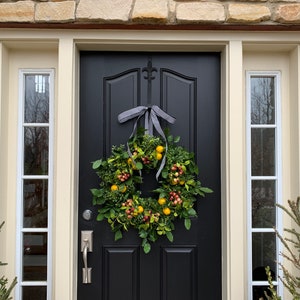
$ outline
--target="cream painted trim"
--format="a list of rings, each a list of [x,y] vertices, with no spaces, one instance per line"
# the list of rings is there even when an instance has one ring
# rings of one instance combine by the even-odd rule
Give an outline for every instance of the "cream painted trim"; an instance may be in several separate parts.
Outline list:
[[[242,199],[246,199],[245,156],[245,140],[242,138],[245,137],[245,106],[242,100],[244,91],[243,87],[242,52],[243,50],[241,41],[232,41],[229,43],[228,66],[228,96],[226,100],[226,185],[226,195],[225,200],[227,204],[226,212],[227,222],[226,232],[227,240],[227,265],[228,263],[227,274],[228,280],[227,285],[228,291],[225,299],[247,299],[246,278],[246,251],[247,247],[246,240],[246,202]]]
[[[291,157],[292,161],[290,181],[291,188],[290,195],[291,199],[296,199],[300,194],[300,144],[300,106],[299,102],[300,94],[300,83],[299,85],[300,77],[300,46],[298,46],[290,53],[290,78],[294,80],[289,80],[291,93],[290,96],[290,126],[291,140],[293,143],[291,146]]]
[[[77,204],[78,160],[78,74],[79,63],[78,49],[104,50],[175,51],[222,51],[222,72],[223,76],[222,87],[221,127],[222,157],[222,197],[223,293],[223,300],[236,300],[247,299],[247,278],[246,265],[247,261],[246,200],[246,179],[245,164],[246,160],[245,141],[245,110],[243,76],[244,50],[255,51],[292,51],[291,64],[297,62],[292,71],[297,77],[297,82],[291,86],[293,91],[293,121],[296,127],[291,134],[296,140],[296,150],[292,150],[292,158],[298,158],[292,173],[299,179],[299,114],[299,49],[295,46],[299,41],[299,33],[273,32],[267,34],[260,32],[159,31],[75,30],[0,30],[0,41],[4,40],[5,47],[1,47],[0,65],[2,76],[0,83],[0,95],[1,99],[0,110],[0,133],[10,147],[0,145],[1,156],[0,163],[6,166],[5,171],[0,170],[0,174],[7,175],[7,180],[0,180],[0,204],[4,201],[7,208],[4,217],[10,217],[7,229],[11,234],[5,236],[5,250],[0,242],[0,253],[15,253],[14,238],[15,226],[14,222],[16,173],[16,125],[17,117],[15,113],[17,97],[14,91],[15,78],[13,72],[9,78],[9,89],[3,89],[7,84],[5,75],[20,67],[36,67],[35,65],[25,66],[26,62],[18,57],[21,53],[37,49],[48,50],[55,56],[58,46],[58,67],[55,61],[50,65],[41,65],[43,60],[35,61],[39,66],[45,68],[57,67],[57,95],[55,105],[55,133],[54,158],[56,162],[54,169],[54,201],[53,240],[53,300],[76,300],[77,262]],[[14,257],[10,254],[8,271],[10,275],[14,274]],[[292,194],[289,187],[284,196],[290,196],[298,193],[300,189],[293,188]],[[291,179],[289,173],[289,165],[286,169],[287,178]],[[288,143],[295,143],[290,139]],[[9,192],[10,199],[6,199]]]
[[[55,151],[56,155],[55,159],[56,163],[54,174],[54,196],[55,200],[54,209],[54,253],[54,261],[53,280],[54,286],[53,299],[76,299],[77,263],[76,255],[77,243],[77,179],[77,173],[76,148],[75,115],[76,117],[74,92],[75,49],[72,38],[62,38],[59,42],[58,69],[58,84],[56,124],[56,129],[55,133],[56,139]]]
[[[8,231],[7,229],[10,225],[6,218],[7,214],[7,203],[6,199],[8,198],[7,183],[7,173],[8,165],[7,156],[9,150],[7,146],[8,134],[7,128],[8,118],[8,103],[0,100],[0,225],[3,221],[7,221],[6,222],[0,233],[0,245],[7,245],[3,241],[7,240]],[[8,95],[8,58],[7,60],[8,55],[7,50],[3,43],[0,42],[0,70],[2,70],[0,73],[0,99],[7,99]],[[0,247],[0,260],[3,262],[8,262],[12,265],[14,261],[14,257],[8,257],[8,251],[7,247]],[[0,277],[4,274],[8,274],[9,277],[12,278],[11,265],[7,267],[6,266],[0,267]]]

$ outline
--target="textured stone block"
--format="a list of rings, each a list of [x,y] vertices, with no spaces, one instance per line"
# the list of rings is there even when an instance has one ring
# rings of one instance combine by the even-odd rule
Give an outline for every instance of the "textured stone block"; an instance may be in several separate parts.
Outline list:
[[[75,2],[73,1],[65,1],[61,2],[45,2],[37,3],[36,6],[35,16],[35,20],[39,22],[67,22],[74,21],[75,19]]]
[[[285,23],[300,23],[300,4],[282,4],[284,5],[279,5],[276,11],[274,19],[276,22]]]
[[[76,15],[76,19],[80,21],[90,21],[92,22],[99,21],[111,23],[118,22],[124,22],[128,21],[132,6],[132,0],[80,0],[77,8]]]
[[[227,21],[230,22],[249,23],[267,21],[265,20],[270,20],[271,16],[271,12],[269,8],[267,6],[260,4],[244,4],[238,3],[240,4],[229,4],[228,9],[228,17]]]
[[[168,1],[166,0],[137,0],[135,3],[132,14],[132,20],[135,21],[146,21],[163,22],[163,23],[167,22],[168,18]]]
[[[34,2],[32,1],[18,1],[20,2],[12,3],[0,3],[0,22],[34,22]]]
[[[217,22],[217,23],[225,21],[225,12],[224,5],[219,3],[201,2],[182,3],[178,4],[176,12],[176,17],[177,21],[181,23],[208,22]]]

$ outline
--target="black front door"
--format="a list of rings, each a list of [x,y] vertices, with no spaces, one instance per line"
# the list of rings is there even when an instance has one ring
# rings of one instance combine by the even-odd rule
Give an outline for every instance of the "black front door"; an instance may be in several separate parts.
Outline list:
[[[78,266],[78,299],[83,300],[97,299],[102,300],[221,300],[221,214],[220,181],[220,53],[131,53],[82,52],[80,58],[80,148]],[[123,239],[116,242],[108,224],[104,221],[100,222],[96,221],[98,208],[92,205],[90,189],[98,186],[99,180],[91,166],[91,162],[110,155],[112,145],[125,144],[132,131],[133,121],[122,124],[118,123],[117,116],[122,112],[140,105],[155,104],[172,116],[176,118],[176,123],[168,126],[174,136],[181,135],[181,145],[194,152],[199,169],[199,178],[203,185],[211,188],[214,192],[204,198],[200,198],[195,208],[199,217],[192,220],[192,227],[188,232],[180,220],[176,224],[173,243],[163,238],[152,245],[151,253],[145,254],[140,246],[140,240],[135,231],[131,230],[123,234]],[[82,275],[83,261],[80,249],[80,230],[93,230],[93,252],[88,254],[88,267],[92,267],[91,284],[82,284]],[[94,212],[91,220],[85,220],[81,215],[86,208]],[[167,125],[162,121],[162,127]]]

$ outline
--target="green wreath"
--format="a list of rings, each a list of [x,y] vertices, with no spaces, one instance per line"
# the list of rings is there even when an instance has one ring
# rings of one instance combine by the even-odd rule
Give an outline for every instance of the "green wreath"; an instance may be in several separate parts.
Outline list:
[[[128,152],[124,145],[112,146],[112,153],[110,157],[93,162],[92,167],[100,178],[100,188],[91,189],[93,197],[93,205],[99,205],[97,220],[101,221],[106,219],[115,235],[115,240],[122,239],[122,231],[127,231],[131,228],[135,228],[142,240],[142,246],[145,254],[151,250],[150,242],[154,242],[160,237],[165,235],[169,241],[174,241],[172,232],[175,228],[174,223],[175,219],[179,218],[184,220],[185,229],[189,230],[191,226],[191,217],[196,217],[196,212],[193,207],[198,195],[203,196],[207,193],[212,193],[211,189],[202,186],[197,178],[198,168],[194,160],[194,154],[187,151],[181,146],[176,145],[180,139],[167,134],[167,152],[163,140],[159,137],[146,134],[143,129],[139,129],[135,135],[128,142]],[[160,169],[159,168],[163,159],[165,162],[158,179],[159,187],[151,192],[157,197],[144,197],[138,187],[143,183],[142,173]]]

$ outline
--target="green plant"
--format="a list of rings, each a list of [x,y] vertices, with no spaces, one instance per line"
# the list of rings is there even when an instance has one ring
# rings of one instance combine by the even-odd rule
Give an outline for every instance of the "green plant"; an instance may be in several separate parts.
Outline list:
[[[268,294],[266,291],[264,292],[267,299],[270,300],[281,300],[281,298],[277,293],[276,288],[275,288],[272,280],[273,280],[271,273],[270,267],[268,266],[265,268],[268,279],[269,287],[268,289],[271,294],[271,296],[269,295]]]
[[[196,217],[196,212],[193,207],[198,195],[203,197],[207,193],[212,193],[211,189],[202,186],[197,178],[198,168],[194,160],[194,154],[187,151],[182,147],[177,145],[179,139],[167,134],[167,146],[161,138],[145,134],[143,129],[139,129],[137,133],[128,142],[129,151],[122,145],[113,147],[111,156],[106,159],[101,159],[94,162],[92,167],[100,178],[100,188],[92,189],[93,203],[100,206],[97,219],[99,221],[106,219],[115,235],[115,240],[122,238],[122,231],[127,231],[130,227],[137,229],[139,236],[142,240],[142,246],[145,253],[149,252],[151,248],[150,242],[154,242],[161,236],[166,236],[169,241],[173,241],[174,222],[176,218],[183,219],[186,230],[191,228],[191,217]],[[158,188],[154,189],[149,197],[143,196],[140,188],[145,174],[155,170],[158,181]]]
[[[0,300],[9,300],[13,298],[11,297],[10,296],[10,295],[13,289],[17,283],[17,278],[14,278],[14,279],[11,284],[7,287],[8,283],[8,279],[4,276],[0,277]],[[0,261],[0,266],[6,265],[7,264]],[[2,227],[3,227],[4,223],[3,221],[1,225],[0,223],[0,231]]]
[[[300,277],[294,274],[300,272],[300,197],[298,197],[296,201],[288,200],[288,208],[278,204],[276,205],[280,208],[294,221],[294,228],[285,228],[284,232],[289,234],[290,237],[285,237],[276,230],[276,234],[280,241],[284,247],[284,250],[281,254],[285,261],[290,262],[293,266],[293,272],[290,271],[282,262],[278,262],[278,264],[283,273],[283,276],[278,276],[284,286],[289,292],[292,296],[294,300],[300,300]],[[272,292],[272,290],[275,291],[270,276],[269,269],[266,269],[267,274],[269,279],[269,290]],[[271,295],[273,296],[266,299],[280,300],[281,298],[275,293]]]

